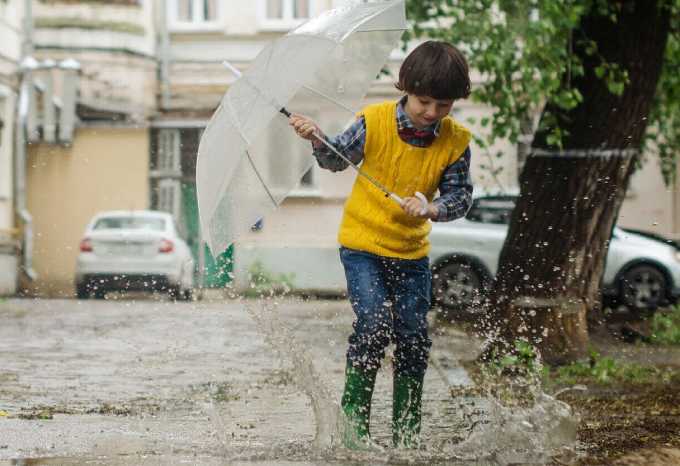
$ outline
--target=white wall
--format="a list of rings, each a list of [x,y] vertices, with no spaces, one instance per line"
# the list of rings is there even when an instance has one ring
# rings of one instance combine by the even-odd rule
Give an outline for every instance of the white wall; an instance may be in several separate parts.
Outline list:
[[[16,89],[17,82],[15,77],[21,52],[21,38],[20,34],[23,11],[21,0],[11,0],[7,2],[0,2],[0,54],[0,117],[4,125],[0,134],[0,238],[13,228],[13,148]]]
[[[13,149],[15,96],[12,90],[6,86],[0,84],[0,119],[2,119],[4,125],[0,133],[0,238],[3,232],[7,233],[13,226]]]
[[[666,186],[663,181],[658,157],[654,154],[649,154],[641,169],[633,174],[624,202],[621,209],[618,222],[619,226],[645,230],[668,236],[678,237],[676,229],[678,209],[674,201],[675,195],[675,190],[673,186]]]
[[[16,291],[17,279],[17,260],[14,239],[13,179],[14,167],[13,161],[14,131],[14,120],[16,96],[16,72],[21,50],[20,24],[23,12],[21,0],[10,0],[6,2],[0,2],[0,68],[0,118],[3,123],[3,127],[0,131],[0,295],[12,294]]]

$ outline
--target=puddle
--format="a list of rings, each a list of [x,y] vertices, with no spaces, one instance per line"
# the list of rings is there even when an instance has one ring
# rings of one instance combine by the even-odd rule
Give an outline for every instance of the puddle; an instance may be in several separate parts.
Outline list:
[[[0,418],[0,465],[51,465],[300,464],[462,464],[499,465],[514,462],[544,462],[551,450],[570,440],[565,407],[551,398],[542,398],[532,409],[512,410],[479,395],[451,396],[451,386],[471,386],[472,382],[457,359],[475,350],[472,341],[463,334],[433,335],[435,351],[425,381],[423,409],[423,451],[402,451],[389,448],[380,454],[350,452],[336,446],[338,403],[344,380],[345,347],[353,316],[347,302],[283,300],[176,303],[154,301],[82,302],[70,300],[9,300],[0,306],[0,352],[3,356],[0,391],[0,409],[9,415]],[[374,396],[371,431],[377,443],[390,446],[392,384],[390,363],[388,359],[378,375]]]

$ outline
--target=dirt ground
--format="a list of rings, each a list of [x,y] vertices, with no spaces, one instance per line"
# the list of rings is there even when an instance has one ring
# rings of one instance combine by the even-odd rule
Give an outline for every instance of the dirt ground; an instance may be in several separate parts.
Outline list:
[[[581,417],[578,433],[579,439],[586,448],[586,456],[577,461],[577,465],[680,465],[680,347],[658,346],[636,342],[623,342],[619,325],[611,329],[603,328],[591,334],[591,347],[604,356],[608,356],[618,361],[632,363],[671,371],[675,374],[665,380],[658,378],[647,379],[638,383],[612,383],[604,385],[589,385],[588,391],[570,391],[559,397],[570,404]]]

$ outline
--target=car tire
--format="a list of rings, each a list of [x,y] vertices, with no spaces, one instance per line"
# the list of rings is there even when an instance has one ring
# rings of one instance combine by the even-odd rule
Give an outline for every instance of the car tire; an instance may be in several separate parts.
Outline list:
[[[468,319],[477,315],[480,309],[481,299],[484,287],[484,277],[474,265],[465,261],[452,261],[434,269],[432,279],[432,294],[434,303],[440,310],[441,316],[447,320],[458,319]]]
[[[94,291],[94,295],[95,299],[101,300],[105,299],[106,295],[106,291],[102,289],[95,289]]]
[[[175,301],[182,300],[184,296],[180,286],[179,285],[177,286],[171,286],[167,288],[168,297],[172,300]]]
[[[632,312],[641,316],[647,316],[653,314],[658,307],[666,303],[668,295],[668,282],[664,273],[658,267],[647,264],[640,264],[631,267],[623,273],[620,282],[619,300],[623,304]]]
[[[87,286],[82,284],[78,284],[77,286],[76,284],[76,293],[77,299],[82,299],[80,300],[89,299],[90,295],[89,290]]]

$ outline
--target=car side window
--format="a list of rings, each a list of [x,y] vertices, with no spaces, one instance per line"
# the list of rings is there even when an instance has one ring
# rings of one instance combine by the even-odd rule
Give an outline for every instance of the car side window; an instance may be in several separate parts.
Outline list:
[[[512,212],[515,205],[515,199],[507,197],[484,197],[476,199],[466,217],[470,221],[489,224],[509,224]]]

